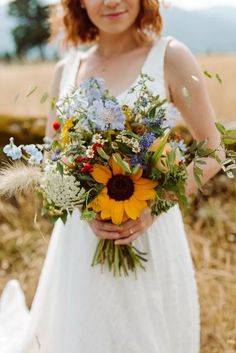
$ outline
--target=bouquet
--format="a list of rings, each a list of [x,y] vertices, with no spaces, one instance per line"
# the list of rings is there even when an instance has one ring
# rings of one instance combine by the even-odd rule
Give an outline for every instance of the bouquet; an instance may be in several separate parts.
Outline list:
[[[203,157],[217,158],[216,151],[206,148],[207,141],[194,142],[188,147],[182,138],[173,128],[174,122],[178,117],[178,112],[173,106],[150,91],[147,84],[152,78],[142,72],[138,84],[129,91],[137,95],[133,105],[121,104],[106,90],[103,79],[94,77],[83,81],[79,88],[72,88],[68,94],[56,103],[57,119],[53,124],[55,135],[53,139],[45,139],[43,144],[16,146],[12,137],[8,145],[4,147],[4,152],[14,160],[22,160],[15,166],[15,172],[10,174],[14,178],[17,173],[22,175],[14,185],[14,190],[27,188],[31,185],[42,199],[43,205],[42,212],[52,223],[60,218],[65,224],[68,217],[76,208],[80,210],[81,220],[92,221],[98,213],[101,219],[119,225],[129,219],[136,220],[147,206],[153,215],[159,215],[177,203],[186,205],[185,187],[187,176],[187,164],[194,159],[194,174],[200,188],[202,171],[200,167],[204,162]],[[98,243],[92,262],[92,266],[99,264],[108,266],[115,276],[123,274],[127,276],[131,270],[135,272],[138,267],[145,270],[146,254],[132,244],[126,245],[116,245],[113,240],[101,239]],[[9,175],[5,169],[2,173],[1,181],[6,191]],[[43,160],[43,151],[48,157]]]

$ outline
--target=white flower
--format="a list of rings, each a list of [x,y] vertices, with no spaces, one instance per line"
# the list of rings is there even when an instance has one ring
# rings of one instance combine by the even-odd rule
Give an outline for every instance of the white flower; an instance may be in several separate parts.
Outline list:
[[[92,147],[93,146],[89,146],[86,150],[86,157],[93,158],[94,156],[94,151]]]
[[[78,206],[83,202],[85,190],[81,186],[79,181],[77,181],[75,177],[72,175],[63,174],[63,178],[54,165],[48,165],[44,168],[44,175],[40,186],[46,195],[47,200],[49,204],[52,204],[57,207],[61,210],[73,210],[77,206]]]

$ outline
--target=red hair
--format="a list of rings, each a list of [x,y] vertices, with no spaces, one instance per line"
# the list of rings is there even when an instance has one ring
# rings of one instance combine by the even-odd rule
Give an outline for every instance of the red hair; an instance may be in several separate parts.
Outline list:
[[[52,11],[50,19],[52,36],[58,33],[60,29],[63,29],[65,33],[64,42],[66,44],[71,43],[76,46],[79,44],[89,44],[99,40],[99,29],[92,23],[87,14],[86,9],[82,8],[79,0],[61,0],[62,14],[59,19],[56,15],[54,11]],[[163,22],[160,12],[160,8],[159,1],[155,0],[141,0],[141,8],[135,23],[137,30],[137,32],[143,40],[149,41],[152,39],[152,35],[158,35],[162,32]]]

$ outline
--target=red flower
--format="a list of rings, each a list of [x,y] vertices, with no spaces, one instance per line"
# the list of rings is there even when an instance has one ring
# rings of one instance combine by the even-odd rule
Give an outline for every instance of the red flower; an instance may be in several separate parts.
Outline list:
[[[81,172],[84,173],[91,173],[93,170],[93,166],[89,163],[84,163],[82,169],[81,167]]]
[[[53,129],[57,131],[58,130],[60,129],[60,123],[59,122],[55,120],[56,121],[53,121],[52,125]]]
[[[97,148],[103,148],[102,144],[98,143],[94,143],[96,144],[93,144],[92,149],[93,147],[94,154],[97,156],[98,155]]]
[[[79,156],[76,158],[76,162],[79,163],[80,163],[85,159],[83,157]]]

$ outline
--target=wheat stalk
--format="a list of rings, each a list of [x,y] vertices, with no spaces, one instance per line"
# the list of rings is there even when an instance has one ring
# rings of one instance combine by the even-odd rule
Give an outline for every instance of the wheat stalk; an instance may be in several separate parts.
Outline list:
[[[0,170],[0,195],[3,196],[3,195],[8,197],[15,196],[24,192],[25,191],[29,192],[33,189],[35,185],[39,183],[42,176],[42,171],[41,173],[40,167],[34,166],[27,166],[21,162],[17,162],[13,164],[8,164]]]

